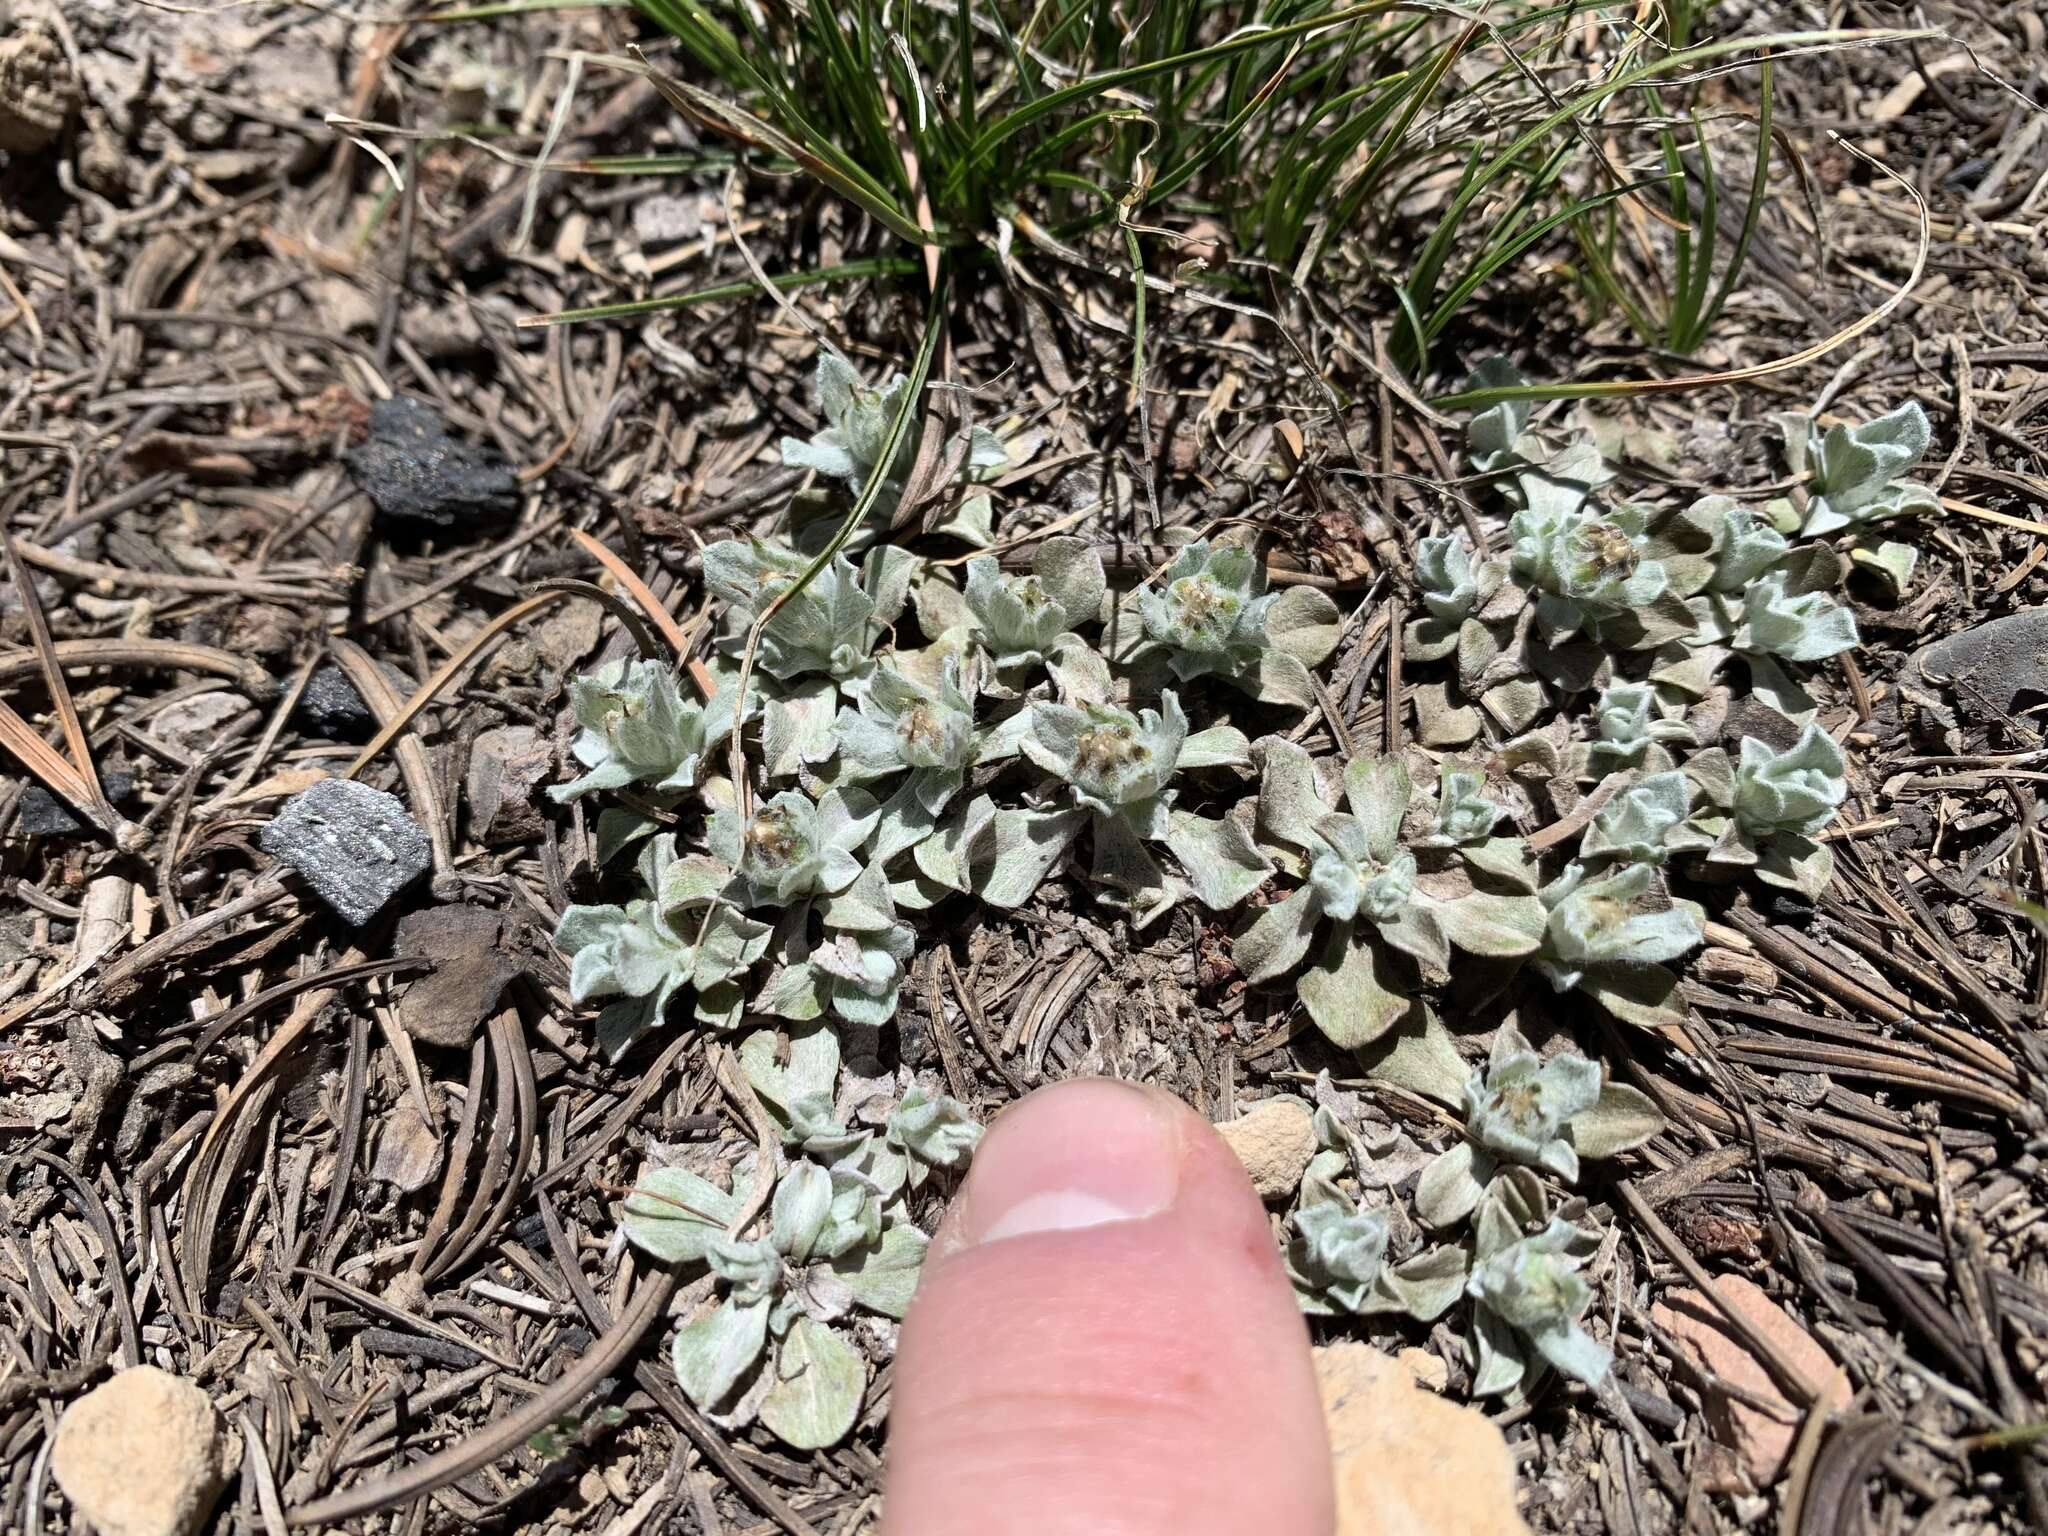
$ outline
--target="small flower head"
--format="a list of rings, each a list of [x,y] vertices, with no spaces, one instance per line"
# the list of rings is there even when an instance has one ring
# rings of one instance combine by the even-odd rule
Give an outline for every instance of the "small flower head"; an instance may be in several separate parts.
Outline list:
[[[1042,767],[1069,783],[1079,803],[1106,816],[1156,800],[1169,785],[1187,735],[1187,721],[1174,692],[1161,695],[1161,709],[1133,712],[1103,703],[1074,706],[1035,701],[1031,707],[1031,731],[1022,741],[1022,750]]]
[[[1263,593],[1264,575],[1255,553],[1243,548],[1195,541],[1183,549],[1155,586],[1140,593],[1139,611],[1147,637],[1170,652],[1177,674],[1185,678],[1213,671],[1236,672],[1255,659],[1265,644],[1264,615],[1273,600]]]
[[[1497,1035],[1487,1069],[1472,1076],[1465,1089],[1466,1126],[1473,1141],[1497,1157],[1548,1170],[1569,1181],[1577,1179],[1578,1157],[1565,1133],[1572,1120],[1598,1102],[1601,1084],[1600,1067],[1575,1051],[1565,1051],[1545,1062],[1512,1025],[1504,1025]]]
[[[785,791],[759,806],[740,832],[737,874],[753,905],[788,906],[812,896],[835,894],[859,877],[861,866],[854,854],[875,822],[872,809],[860,815],[847,803],[853,792],[829,791],[820,802],[794,791]]]
[[[851,761],[872,772],[887,773],[907,769],[928,769],[961,774],[973,761],[976,749],[973,696],[962,684],[961,666],[956,658],[947,658],[937,690],[931,690],[890,666],[878,667],[857,693],[857,709],[841,709],[837,729],[841,749]]]

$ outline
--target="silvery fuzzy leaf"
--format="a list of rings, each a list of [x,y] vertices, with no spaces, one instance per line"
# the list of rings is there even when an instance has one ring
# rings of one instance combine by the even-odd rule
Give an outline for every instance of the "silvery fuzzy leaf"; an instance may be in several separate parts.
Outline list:
[[[1490,838],[1460,848],[1459,855],[1470,869],[1519,892],[1534,894],[1540,883],[1540,874],[1535,856],[1525,840],[1519,837],[1504,836]]]
[[[906,965],[915,950],[915,938],[909,927],[898,924],[875,934],[836,934],[812,954],[812,967],[832,977],[827,991],[832,1010],[848,1022],[879,1026],[894,1018]]]
[[[1489,473],[1525,458],[1527,453],[1539,451],[1541,446],[1526,438],[1533,408],[1528,401],[1509,399],[1475,413],[1467,425],[1468,456],[1478,472]],[[1506,357],[1494,356],[1484,360],[1471,371],[1466,384],[1467,391],[1523,386],[1527,381]]]
[[[741,1040],[736,1053],[743,1073],[779,1126],[786,1130],[792,1126],[792,1107],[802,1100],[830,1099],[838,1077],[841,1055],[837,1033],[828,1027],[814,1026],[787,1030],[758,1029]]]
[[[857,1350],[832,1328],[809,1317],[798,1318],[779,1345],[772,1371],[772,1382],[758,1409],[761,1423],[783,1443],[801,1451],[821,1450],[836,1443],[849,1432],[858,1416],[866,1385],[866,1363]]]
[[[1880,572],[1889,586],[1894,598],[1902,598],[1917,567],[1919,552],[1914,546],[1891,540],[1860,541],[1850,549],[1850,558],[1857,565]]]
[[[666,1263],[695,1263],[704,1260],[706,1241],[722,1234],[741,1209],[738,1197],[681,1168],[645,1168],[621,1209],[621,1228],[634,1245]]]
[[[1464,1295],[1469,1272],[1468,1260],[1461,1247],[1447,1245],[1421,1253],[1398,1265],[1384,1267],[1362,1312],[1399,1312],[1426,1323],[1435,1321]]]
[[[753,999],[751,1006],[753,1012],[771,1017],[801,1022],[817,1020],[825,1014],[828,1000],[827,978],[816,972],[804,961],[779,966],[770,973]]]
[[[1783,534],[1749,508],[1728,501],[1715,544],[1715,587],[1722,592],[1739,592],[1783,558],[1789,547]],[[1727,498],[1706,498],[1719,503]]]
[[[1528,1335],[1529,1342],[1550,1366],[1562,1374],[1595,1387],[1606,1379],[1612,1367],[1612,1351],[1593,1340],[1577,1322],[1535,1330]]]
[[[1751,693],[1795,725],[1804,726],[1812,723],[1818,712],[1818,702],[1806,691],[1803,684],[1767,653],[1751,652],[1744,656],[1749,668]]]
[[[875,1242],[848,1252],[831,1262],[835,1272],[843,1278],[858,1303],[872,1311],[899,1321],[904,1317],[916,1287],[929,1240],[913,1226],[899,1224],[885,1228]]]
[[[1443,659],[1460,647],[1464,625],[1458,622],[1445,622],[1427,616],[1410,621],[1403,629],[1403,653],[1412,662],[1431,662]],[[1471,625],[1483,631],[1483,626]]]
[[[1450,901],[1433,903],[1428,912],[1452,944],[1469,953],[1491,958],[1510,958],[1534,953],[1539,946],[1548,920],[1545,908],[1535,895],[1508,895],[1482,891],[1475,891]]]
[[[1425,608],[1433,618],[1452,629],[1475,609],[1480,595],[1471,549],[1465,539],[1455,534],[1420,539],[1416,544],[1414,572]]]
[[[1463,1222],[1477,1208],[1493,1171],[1494,1158],[1462,1138],[1434,1159],[1421,1173],[1415,1192],[1415,1214],[1424,1224],[1440,1230]]]
[[[1618,1020],[1646,1029],[1661,1030],[1682,1026],[1686,1015],[1677,977],[1663,966],[1619,967],[1589,972],[1581,988]]]
[[[1632,863],[1660,863],[1665,859],[1668,835],[1685,821],[1691,810],[1690,786],[1683,773],[1675,770],[1643,777],[1608,803],[1595,817],[1581,840],[1581,859],[1611,858]]]
[[[1665,1119],[1655,1102],[1645,1094],[1629,1086],[1610,1082],[1602,1086],[1595,1104],[1573,1116],[1565,1132],[1580,1156],[1597,1159],[1613,1156],[1646,1143],[1665,1128]]]
[[[1632,865],[1599,879],[1588,879],[1582,866],[1573,864],[1540,895],[1551,912],[1542,957],[1554,985],[1561,990],[1576,983],[1576,973],[1599,966],[1649,966],[1675,959],[1697,946],[1703,939],[1700,910],[1690,902],[1673,902],[1665,911],[1652,908],[1657,877],[1649,866]]]
[[[616,1064],[660,1020],[663,998],[651,997],[622,999],[603,1009],[594,1025],[595,1039],[606,1061]]]
[[[1097,816],[1094,820],[1093,854],[1089,878],[1131,905],[1150,908],[1162,898],[1166,884],[1164,872],[1144,846],[1139,829],[1125,815]]]
[[[1418,722],[1417,737],[1420,744],[1427,747],[1452,748],[1464,746],[1479,737],[1483,721],[1478,709],[1469,704],[1452,700],[1450,684],[1440,681],[1421,683],[1415,690],[1413,697]]]
[[[1249,983],[1256,984],[1272,979],[1293,969],[1306,956],[1319,918],[1313,902],[1313,891],[1300,887],[1281,902],[1262,909],[1251,924],[1235,936],[1232,945],[1232,960]]]
[[[796,1264],[810,1261],[831,1211],[833,1190],[831,1173],[819,1165],[802,1159],[792,1162],[777,1181],[770,1207],[770,1240],[776,1251]]]
[[[1288,586],[1275,595],[1263,615],[1265,639],[1270,646],[1302,663],[1307,669],[1319,666],[1334,652],[1343,632],[1342,614],[1326,593],[1306,584]]]
[[[1481,1307],[1473,1311],[1470,1338],[1475,1364],[1472,1392],[1476,1398],[1511,1393],[1520,1386],[1527,1372],[1521,1340],[1505,1322]]]
[[[1264,840],[1306,850],[1321,846],[1313,828],[1330,810],[1319,793],[1313,761],[1303,748],[1279,736],[1268,736],[1260,741],[1263,763],[1257,815],[1257,829]]]
[[[751,969],[766,952],[773,935],[773,926],[750,918],[722,902],[695,919],[690,930],[691,983],[701,997]]]
[[[1526,677],[1511,680],[1486,689],[1480,696],[1480,704],[1487,714],[1493,717],[1505,732],[1518,733],[1528,728],[1542,711],[1549,700],[1543,685],[1535,679]]]
[[[1393,907],[1389,916],[1381,917],[1362,907],[1362,917],[1370,923],[1379,943],[1415,959],[1434,972],[1447,972],[1451,961],[1451,943],[1441,918],[1448,908],[1447,904],[1416,896],[1411,890],[1410,894]]]
[[[791,685],[781,697],[765,700],[762,709],[761,747],[764,773],[771,778],[795,777],[806,767],[828,760],[841,744],[834,727],[839,692],[833,680],[825,677]]]
[[[859,469],[851,454],[838,440],[836,432],[827,427],[808,441],[784,435],[779,441],[779,451],[785,467],[811,471],[830,478],[855,481],[859,478]]]
[[[1313,709],[1315,705],[1315,681],[1298,655],[1289,655],[1284,651],[1259,651],[1248,691],[1264,705],[1285,705],[1290,709]]]
[[[1453,846],[1477,843],[1490,838],[1494,828],[1507,814],[1506,808],[1485,796],[1485,774],[1445,765],[1441,773],[1432,844]]]
[[[1192,769],[1227,766],[1250,767],[1250,743],[1241,730],[1227,725],[1218,725],[1188,734],[1182,745],[1178,762],[1179,767]]]
[[[1769,884],[1792,890],[1810,899],[1816,899],[1831,881],[1834,867],[1834,856],[1829,846],[1797,833],[1779,833],[1761,842],[1756,869],[1757,878]]]
[[[765,1347],[771,1303],[766,1299],[742,1303],[728,1297],[713,1310],[678,1329],[672,1344],[671,1357],[677,1381],[690,1401],[701,1409],[713,1407],[729,1396],[741,1378],[758,1362]]]
[[[1354,1050],[1379,1038],[1406,1016],[1413,1003],[1394,980],[1389,963],[1377,945],[1354,933],[1347,925],[1333,930],[1318,961],[1303,973],[1299,985],[1300,999],[1321,1032],[1341,1049]]]
[[[1178,810],[1171,812],[1166,844],[1183,868],[1198,899],[1215,911],[1230,908],[1245,900],[1262,885],[1273,869],[1271,863],[1256,847],[1238,818],[1227,816],[1216,821]]]
[[[770,1296],[778,1289],[782,1272],[780,1257],[773,1244],[765,1239],[737,1239],[721,1233],[707,1237],[704,1244],[704,1257],[712,1273],[726,1282],[736,1293],[749,1299]]]
[[[607,865],[621,853],[659,830],[661,824],[655,819],[624,807],[608,806],[600,811],[597,818],[595,859],[600,867]]]
[[[887,1124],[886,1137],[888,1144],[903,1151],[913,1160],[913,1166],[955,1168],[964,1165],[980,1141],[984,1129],[965,1106],[948,1096],[928,1094],[920,1087],[914,1086],[908,1090]]]
[[[1344,777],[1345,794],[1352,813],[1364,832],[1366,853],[1382,863],[1392,858],[1399,845],[1400,828],[1412,793],[1412,780],[1400,759],[1359,757],[1347,765]]]
[[[1058,694],[1069,703],[1084,705],[1111,703],[1113,681],[1108,661],[1077,635],[1068,632],[1056,638],[1045,656],[1046,669]],[[1028,722],[1028,711],[1022,717]]]
[[[971,875],[975,894],[994,907],[1013,910],[1029,899],[1089,820],[1085,812],[1002,809],[995,813],[991,830],[991,856],[985,868],[977,868]]]
[[[1857,427],[1837,426],[1820,435],[1811,421],[1805,423],[1802,464],[1811,474],[1807,512],[1800,531],[1810,536],[1907,510],[1939,505],[1927,489],[1897,479],[1924,455],[1931,435],[1926,413],[1917,402],[1910,401],[1886,415]]]
[[[888,880],[877,860],[868,864],[845,890],[823,899],[818,909],[828,930],[859,934],[880,934],[894,926],[897,920]]]
[[[1819,661],[1855,647],[1861,642],[1853,614],[1820,591],[1794,596],[1786,592],[1786,574],[1775,571],[1754,580],[1744,592],[1743,623],[1736,636],[1737,647],[1801,662]]]
[[[1460,1104],[1469,1073],[1447,1029],[1435,1012],[1426,1007],[1358,1053],[1366,1075],[1448,1105]]]
[[[887,629],[894,625],[908,606],[911,584],[923,562],[910,551],[898,545],[885,543],[870,548],[862,558],[860,585],[872,605],[872,621],[877,630]]]
[[[1760,839],[1782,831],[1810,836],[1825,827],[1847,795],[1846,763],[1837,743],[1817,725],[1809,724],[1791,748],[1779,753],[1755,737],[1743,737],[1735,773],[1733,812],[1745,832]]]
[[[1063,615],[1065,628],[1071,629],[1098,618],[1107,584],[1100,554],[1092,543],[1076,538],[1062,536],[1044,539],[1033,554],[1032,571]]]

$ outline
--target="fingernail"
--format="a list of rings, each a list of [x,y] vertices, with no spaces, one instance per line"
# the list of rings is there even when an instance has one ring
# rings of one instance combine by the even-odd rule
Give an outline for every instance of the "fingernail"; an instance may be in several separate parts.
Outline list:
[[[1179,1183],[1180,1137],[1166,1107],[1143,1090],[1108,1079],[1073,1080],[1035,1093],[998,1117],[977,1150],[953,1225],[953,1246],[964,1247],[1037,1233],[1086,1228],[1146,1218],[1172,1205]]]

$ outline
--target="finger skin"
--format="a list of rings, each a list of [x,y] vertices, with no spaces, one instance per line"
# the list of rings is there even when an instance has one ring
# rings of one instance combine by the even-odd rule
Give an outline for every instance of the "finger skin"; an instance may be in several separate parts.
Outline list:
[[[974,1241],[989,1225],[989,1192],[971,1176],[935,1240],[897,1351],[883,1525],[884,1535],[1076,1536],[1329,1536],[1333,1523],[1326,1438],[1304,1323],[1279,1263],[1266,1215],[1239,1162],[1205,1122],[1165,1095],[1146,1090],[1148,1112],[1165,1120],[1178,1158],[1178,1182],[1164,1210],[1136,1219]],[[996,1193],[1014,1203],[1017,1167],[1097,1166],[1114,1151],[1130,1087],[1082,1080],[1041,1091],[997,1119],[976,1162],[1011,1169],[1011,1187]]]

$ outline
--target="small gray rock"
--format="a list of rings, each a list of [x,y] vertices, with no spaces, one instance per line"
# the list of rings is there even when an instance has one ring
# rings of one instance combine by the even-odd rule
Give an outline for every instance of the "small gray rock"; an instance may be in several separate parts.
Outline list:
[[[83,834],[87,828],[74,814],[70,806],[39,784],[32,784],[25,789],[19,803],[16,830],[29,837],[71,837]],[[115,769],[102,775],[102,788],[111,804],[120,807],[131,801],[134,793],[133,774]]]
[[[368,924],[396,894],[424,873],[432,861],[428,836],[395,796],[352,781],[328,778],[292,797],[261,833],[262,848],[295,869],[322,900],[355,928]]]
[[[1953,689],[1958,710],[1967,717],[1982,716],[1987,706],[2009,713],[2022,695],[2048,696],[2048,608],[2035,608],[1999,618],[1943,639],[1913,653],[1907,675],[1927,685],[1948,685]]]
[[[368,440],[343,456],[350,473],[385,518],[450,529],[473,521],[511,517],[519,511],[520,487],[512,464],[496,448],[480,447],[451,436],[439,415],[427,404],[408,396],[394,396],[371,407]]]
[[[295,710],[297,717],[310,728],[332,739],[349,739],[359,734],[366,734],[375,727],[375,718],[357,690],[338,665],[327,663],[315,668],[300,695]]]

